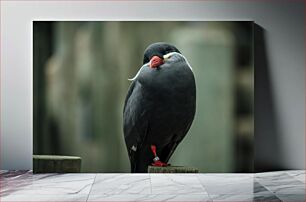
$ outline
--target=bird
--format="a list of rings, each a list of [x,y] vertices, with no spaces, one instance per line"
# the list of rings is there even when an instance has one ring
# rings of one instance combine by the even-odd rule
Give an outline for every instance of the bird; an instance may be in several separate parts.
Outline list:
[[[196,86],[195,79],[192,68],[186,58],[174,45],[164,42],[157,42],[150,45],[145,49],[143,59],[143,64],[134,78],[130,79],[132,82],[128,90],[124,104],[123,113],[123,129],[126,146],[131,168],[131,173],[147,173],[149,165],[156,166],[169,166],[168,161],[179,144],[187,134],[193,122],[196,110]]]

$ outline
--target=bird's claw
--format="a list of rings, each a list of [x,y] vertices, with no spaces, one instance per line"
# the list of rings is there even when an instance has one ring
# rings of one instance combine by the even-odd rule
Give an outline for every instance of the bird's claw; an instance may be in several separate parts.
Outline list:
[[[158,160],[159,161],[154,161],[156,162],[152,163],[152,166],[161,167],[171,166],[170,165],[170,164],[165,163]]]
[[[151,145],[151,149],[154,156],[155,156],[153,160],[153,163],[151,164],[152,166],[161,167],[165,167],[171,165],[166,163],[165,163],[159,160],[161,159],[157,156],[156,147],[155,145]]]

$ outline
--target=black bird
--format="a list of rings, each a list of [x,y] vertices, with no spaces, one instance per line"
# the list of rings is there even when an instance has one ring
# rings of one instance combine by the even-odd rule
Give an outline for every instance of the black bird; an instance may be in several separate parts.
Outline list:
[[[147,47],[144,53],[143,65],[133,79],[126,97],[123,114],[123,121],[124,135],[131,166],[131,172],[141,173],[146,172],[149,165],[162,166],[166,166],[169,159],[178,145],[183,139],[187,133],[193,121],[196,107],[196,90],[195,81],[192,69],[187,60],[175,46],[166,43],[158,42]]]

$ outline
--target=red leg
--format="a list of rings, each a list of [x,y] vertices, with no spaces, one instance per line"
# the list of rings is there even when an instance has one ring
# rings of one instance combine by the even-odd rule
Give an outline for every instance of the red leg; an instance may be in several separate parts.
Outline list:
[[[152,166],[163,167],[171,165],[166,163],[165,163],[161,161],[160,160],[158,156],[157,155],[156,151],[156,147],[155,145],[151,145],[151,149],[154,156],[154,160],[153,158],[154,163],[152,163]]]

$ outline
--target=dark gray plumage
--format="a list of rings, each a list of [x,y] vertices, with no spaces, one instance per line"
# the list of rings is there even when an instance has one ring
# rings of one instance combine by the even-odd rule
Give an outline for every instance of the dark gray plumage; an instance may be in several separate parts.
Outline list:
[[[147,168],[153,161],[154,156],[150,148],[151,145],[156,145],[158,155],[161,161],[167,162],[178,145],[186,135],[191,125],[194,118],[196,105],[196,89],[194,76],[190,66],[184,56],[174,46],[164,43],[156,43],[151,45],[146,49],[144,54],[143,65],[133,80],[126,97],[123,115],[124,135],[130,161],[131,165],[131,172],[147,172]],[[158,56],[162,59],[165,54],[171,55],[169,58],[165,59],[163,64],[156,68],[150,68],[149,63],[153,56]]]

